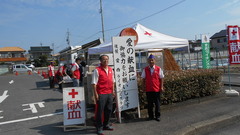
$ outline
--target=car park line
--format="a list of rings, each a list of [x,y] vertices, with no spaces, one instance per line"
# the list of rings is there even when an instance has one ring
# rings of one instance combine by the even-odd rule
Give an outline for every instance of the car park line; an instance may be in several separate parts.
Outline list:
[[[59,113],[55,113],[43,115],[32,117],[20,119],[8,121],[2,122],[0,122],[0,125],[4,125],[14,123],[26,121],[37,119],[42,119],[40,118],[48,117],[52,116],[59,115],[63,114],[63,112],[57,112]]]

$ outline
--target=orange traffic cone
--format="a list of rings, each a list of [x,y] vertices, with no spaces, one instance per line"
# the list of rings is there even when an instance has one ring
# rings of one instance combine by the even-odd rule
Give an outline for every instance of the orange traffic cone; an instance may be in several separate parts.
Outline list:
[[[18,76],[18,72],[16,70],[15,75]]]
[[[28,75],[32,75],[32,72],[30,71],[28,71]]]

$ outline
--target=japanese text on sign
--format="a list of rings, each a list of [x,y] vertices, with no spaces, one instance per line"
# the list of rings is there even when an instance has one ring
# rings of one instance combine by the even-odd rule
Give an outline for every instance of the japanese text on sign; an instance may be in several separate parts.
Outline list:
[[[113,44],[114,64],[116,83],[117,93],[118,109],[121,111],[137,107],[138,105],[138,90],[137,86],[136,67],[135,56],[134,41],[134,37],[113,37]]]
[[[228,26],[228,30],[227,28],[228,34],[228,41],[229,57],[229,61],[230,59],[229,63],[232,64],[240,64],[240,39],[239,28],[236,24],[235,26]]]
[[[63,101],[64,119],[64,125],[82,124],[85,123],[86,115],[85,105],[84,92],[84,88],[82,87],[71,87],[69,88],[64,88],[63,91]]]

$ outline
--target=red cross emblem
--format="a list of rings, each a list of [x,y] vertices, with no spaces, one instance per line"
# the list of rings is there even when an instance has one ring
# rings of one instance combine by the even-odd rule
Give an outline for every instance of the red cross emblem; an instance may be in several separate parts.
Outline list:
[[[233,29],[233,31],[231,33],[234,35],[238,32]]]
[[[72,92],[70,92],[67,94],[72,96],[72,98],[75,98],[75,95],[78,95],[78,92],[75,92],[75,89],[72,89]]]
[[[146,31],[145,31],[144,35],[148,35],[151,36],[153,34],[151,33],[150,33]]]

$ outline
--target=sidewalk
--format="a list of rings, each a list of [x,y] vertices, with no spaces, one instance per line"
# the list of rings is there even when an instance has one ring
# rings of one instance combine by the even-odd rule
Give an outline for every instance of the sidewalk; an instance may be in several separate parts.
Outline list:
[[[179,103],[175,105],[162,106],[162,118],[160,122],[154,121],[148,121],[143,118],[134,120],[127,122],[126,121],[121,124],[114,124],[115,130],[111,132],[105,132],[105,134],[110,135],[170,135],[179,135],[200,134],[204,131],[205,132],[212,129],[217,126],[224,126],[225,124],[229,124],[233,122],[240,121],[240,97],[227,97],[223,94],[216,96],[208,97],[201,99],[199,104],[198,99],[193,100]],[[236,87],[234,89],[240,91],[240,88]]]

